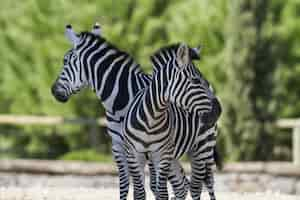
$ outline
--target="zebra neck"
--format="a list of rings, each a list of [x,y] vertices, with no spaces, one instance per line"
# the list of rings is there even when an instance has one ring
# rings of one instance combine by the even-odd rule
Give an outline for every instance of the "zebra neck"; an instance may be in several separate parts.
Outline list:
[[[147,121],[150,121],[154,123],[158,122],[159,124],[162,119],[163,118],[167,118],[169,105],[165,98],[165,88],[164,86],[165,82],[163,78],[163,74],[159,74],[162,75],[159,77],[155,76],[149,87],[149,88],[146,89],[145,94],[143,100],[143,106],[145,114]]]
[[[169,110],[167,105],[161,105],[152,98],[148,87],[145,91],[145,92],[141,98],[137,97],[141,100],[133,100],[139,102],[136,111],[138,114],[136,115],[137,119],[142,127],[146,130],[147,133],[159,132],[163,133],[162,132],[168,129],[168,125],[170,121],[170,119]],[[132,106],[135,107],[135,105]]]
[[[90,87],[94,90],[98,98],[101,99],[102,103],[104,106],[105,110],[120,117],[124,116],[124,112],[126,111],[129,100],[133,98],[134,95],[131,76],[135,76],[137,70],[137,66],[131,57],[120,52],[116,49],[112,49],[107,47],[105,43],[96,49],[93,54],[87,57],[88,65],[87,71],[89,83]]]

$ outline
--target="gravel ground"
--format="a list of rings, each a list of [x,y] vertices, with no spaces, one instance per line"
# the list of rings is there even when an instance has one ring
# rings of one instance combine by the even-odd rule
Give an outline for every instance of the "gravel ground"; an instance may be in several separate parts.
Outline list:
[[[11,187],[7,188],[0,188],[0,199],[3,200],[95,200],[104,199],[108,200],[113,199],[118,199],[118,194],[117,189],[112,188],[108,189],[101,189],[79,188],[57,188],[53,187],[47,188],[38,188],[40,187],[32,188],[16,188]],[[269,192],[264,193],[257,193],[251,194],[243,193],[245,194],[233,193],[218,193],[217,199],[228,200],[300,200],[300,197],[280,194],[276,194]],[[152,195],[147,191],[147,199],[154,199]],[[204,193],[202,200],[209,200],[208,195]],[[129,199],[133,199],[132,196],[132,192],[130,192]]]
[[[115,176],[89,176],[59,175],[54,176],[13,173],[0,173],[0,200],[95,200],[104,199],[109,200],[114,199],[118,199],[118,178]],[[262,186],[257,183],[257,176],[250,175],[242,176],[218,174],[216,177],[216,193],[218,200],[300,200],[300,196],[284,194],[285,189],[282,189],[284,185],[289,185],[290,180],[287,181],[279,179],[280,187],[274,187],[270,189],[266,188],[259,190],[258,187],[262,188]],[[147,199],[154,199],[151,192],[149,190],[149,176],[146,180]],[[262,179],[266,179],[266,183],[274,182],[274,180],[269,177],[265,177]],[[201,200],[207,200],[209,199],[205,191]],[[132,199],[132,188],[128,199]],[[232,179],[236,180],[233,185]],[[296,182],[291,183],[296,184]]]

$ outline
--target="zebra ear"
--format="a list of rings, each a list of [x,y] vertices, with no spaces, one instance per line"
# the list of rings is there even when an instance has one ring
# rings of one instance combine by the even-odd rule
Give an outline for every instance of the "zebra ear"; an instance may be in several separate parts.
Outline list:
[[[190,56],[192,60],[200,60],[200,55],[202,47],[199,45],[199,46],[194,48],[190,48]]]
[[[177,58],[177,61],[181,68],[181,66],[186,66],[190,61],[189,53],[189,49],[187,45],[185,43],[181,43],[179,47],[176,54]]]
[[[99,24],[100,23],[95,23],[95,25],[93,27],[92,31],[91,31],[94,35],[99,36],[101,35],[101,28]]]
[[[73,30],[71,25],[66,25],[65,34],[65,35],[67,38],[71,43],[72,44],[75,46],[79,43],[79,38]]]

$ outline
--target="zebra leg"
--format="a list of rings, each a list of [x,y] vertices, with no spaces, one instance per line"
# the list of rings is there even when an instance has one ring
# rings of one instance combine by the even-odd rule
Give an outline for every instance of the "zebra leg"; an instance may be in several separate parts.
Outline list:
[[[185,199],[187,195],[189,188],[189,181],[186,176],[184,171],[179,161],[175,160],[173,160],[170,166],[170,170],[168,175],[168,179],[172,186],[174,194],[175,192],[175,197],[171,199],[181,200]],[[153,163],[150,158],[149,166],[150,178],[150,187],[155,196],[157,195],[156,186],[156,171]]]
[[[181,165],[179,161],[174,159],[171,163],[170,169],[169,173],[168,178],[172,186],[173,190],[175,194],[175,199],[178,200],[182,200],[186,198],[189,188],[189,181],[186,176],[184,170]]]
[[[156,187],[156,172],[154,164],[151,159],[150,159],[148,164],[150,176],[150,186],[152,193],[153,191],[154,196],[158,195],[157,194]]]
[[[191,160],[191,166],[192,170],[191,179],[191,195],[193,199],[194,200],[200,200],[202,189],[202,187],[203,181],[206,186],[208,190],[211,200],[215,200],[215,197],[213,185],[214,184],[212,166],[214,165],[214,161],[212,156],[207,157],[206,153],[204,152],[208,152],[208,155],[213,155],[213,153],[212,148],[211,150],[200,153],[196,151],[192,153]]]
[[[190,189],[191,195],[193,200],[200,200],[201,198],[202,189],[203,185],[203,180],[205,176],[206,169],[205,168],[205,164],[202,160],[198,161],[196,156],[195,154],[191,154],[193,155],[190,155],[191,159],[191,174]]]
[[[168,194],[167,185],[167,181],[171,163],[171,156],[172,154],[168,152],[167,153],[155,152],[156,153],[152,153],[152,157],[154,165],[155,165],[156,173],[156,192],[157,190],[156,200],[168,200]]]
[[[206,175],[204,181],[206,187],[210,197],[210,200],[216,200],[214,189],[214,178],[212,168],[212,166],[208,164],[207,166],[206,164]]]
[[[122,144],[118,143],[113,143],[112,148],[112,152],[118,169],[119,175],[119,184],[120,200],[126,200],[127,198],[128,193],[129,189],[129,176],[128,163],[127,163],[125,151]]]
[[[143,156],[134,155],[134,153],[132,152],[128,152],[126,153],[128,165],[129,167],[129,171],[133,181],[134,195],[134,200],[145,200],[146,198],[146,196],[144,184],[144,171],[143,171],[145,163],[141,158]]]
[[[170,161],[166,159],[162,159],[159,165],[158,172],[157,188],[157,192],[158,194],[156,199],[159,200],[168,200],[167,180],[168,175],[170,166]]]

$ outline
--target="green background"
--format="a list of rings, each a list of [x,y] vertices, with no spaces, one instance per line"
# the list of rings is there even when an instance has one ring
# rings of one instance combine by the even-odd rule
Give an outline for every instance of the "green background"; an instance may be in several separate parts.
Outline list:
[[[128,52],[142,64],[144,70],[151,73],[150,54],[162,46],[183,40],[192,46],[203,45],[202,60],[196,64],[213,86],[221,100],[223,111],[218,139],[218,146],[222,155],[225,160],[291,160],[291,135],[280,130],[273,126],[275,119],[286,117],[298,117],[300,113],[300,78],[300,2],[296,0],[200,0],[89,0],[85,1],[45,0],[1,0],[0,17],[0,114],[42,115],[57,115],[69,117],[103,117],[103,109],[100,102],[92,91],[86,90],[75,96],[66,104],[61,104],[55,101],[50,92],[50,88],[62,67],[63,54],[71,47],[64,36],[64,26],[70,22],[77,32],[89,30],[97,20],[102,25],[104,37],[120,48]],[[91,141],[90,134],[92,127],[75,125],[54,126],[16,126],[0,125],[0,157],[25,158],[102,160],[106,161],[110,159],[110,140],[103,127],[97,130],[97,143]]]

